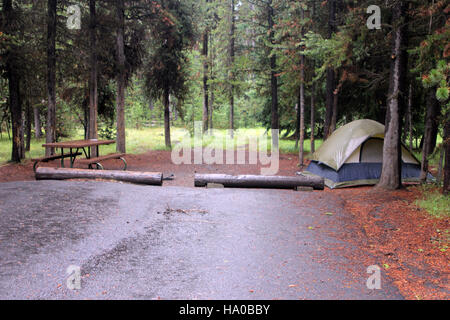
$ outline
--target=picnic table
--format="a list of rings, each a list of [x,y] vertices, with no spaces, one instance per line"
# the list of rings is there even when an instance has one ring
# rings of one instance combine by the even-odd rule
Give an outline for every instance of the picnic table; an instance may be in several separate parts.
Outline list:
[[[99,151],[99,145],[105,145],[114,144],[116,140],[108,140],[88,139],[86,140],[78,140],[49,143],[42,144],[42,147],[47,148],[56,148],[61,150],[60,154],[56,154],[31,160],[35,161],[33,168],[36,172],[36,167],[39,162],[47,162],[51,160],[61,159],[61,167],[64,167],[64,158],[70,158],[70,167],[73,168],[73,165],[77,156],[84,154],[85,158],[78,161],[83,164],[87,164],[92,169],[92,164],[96,164],[98,168],[104,169],[100,162],[109,159],[121,159],[125,165],[124,170],[126,170],[127,165],[123,157],[126,154],[120,153],[116,153],[100,156]],[[96,147],[96,157],[91,157],[91,147]],[[64,153],[64,149],[69,150],[69,153]]]

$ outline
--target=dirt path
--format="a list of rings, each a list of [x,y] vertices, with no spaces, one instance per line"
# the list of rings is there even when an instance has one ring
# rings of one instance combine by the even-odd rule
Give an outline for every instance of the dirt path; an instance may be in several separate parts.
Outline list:
[[[177,165],[172,163],[170,151],[150,151],[146,153],[137,155],[127,155],[126,160],[128,164],[128,170],[135,171],[163,172],[164,177],[174,173],[175,179],[163,182],[165,186],[177,186],[194,187],[193,183],[195,173],[219,173],[239,175],[240,174],[260,174],[261,165],[251,165],[247,164],[243,165],[205,165],[183,164]],[[26,181],[35,180],[32,168],[33,163],[29,160],[21,164],[7,164],[0,167],[0,182],[21,181]],[[278,175],[292,175],[299,171],[297,155],[282,154],[280,158]],[[102,163],[106,169],[115,169],[119,170],[124,166],[121,160],[109,160]],[[40,166],[59,167],[61,162],[57,160],[47,163],[40,164]],[[75,167],[80,168],[87,168],[77,165],[75,161]],[[67,159],[64,164],[69,167],[69,162]]]

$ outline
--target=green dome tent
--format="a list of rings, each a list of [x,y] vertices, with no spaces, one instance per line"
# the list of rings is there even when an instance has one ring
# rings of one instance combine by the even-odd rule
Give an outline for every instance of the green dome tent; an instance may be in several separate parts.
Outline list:
[[[321,146],[313,155],[310,164],[304,173],[307,175],[317,175],[325,178],[326,185],[330,188],[337,188],[360,185],[372,185],[377,183],[381,175],[383,156],[384,133],[385,129],[384,125],[372,120],[364,119],[354,121],[336,130]],[[421,171],[420,162],[402,145],[402,181],[407,182],[419,181]]]

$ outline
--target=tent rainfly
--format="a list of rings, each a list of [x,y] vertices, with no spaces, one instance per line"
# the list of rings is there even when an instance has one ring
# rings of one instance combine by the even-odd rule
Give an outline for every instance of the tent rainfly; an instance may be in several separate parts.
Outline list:
[[[336,130],[321,146],[312,156],[311,162],[304,173],[306,175],[317,175],[325,178],[325,184],[331,189],[351,186],[364,185],[373,185],[377,183],[381,175],[383,156],[383,149],[385,126],[373,120],[364,119],[354,121]],[[402,145],[402,182],[415,182],[419,181],[421,169],[420,162]],[[432,175],[428,174],[428,179],[433,179]]]

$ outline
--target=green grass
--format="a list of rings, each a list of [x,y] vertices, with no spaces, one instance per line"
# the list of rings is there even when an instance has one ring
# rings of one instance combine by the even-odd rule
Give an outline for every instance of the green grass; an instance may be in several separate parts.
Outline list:
[[[263,138],[266,133],[265,128],[253,128],[249,129],[240,129],[236,130],[233,140],[230,139],[228,131],[227,129],[219,130],[214,130],[214,134],[212,136],[207,134],[203,136],[203,147],[207,147],[221,149],[229,149],[229,146],[241,147],[248,144],[250,148],[254,149],[254,147],[258,148],[265,147],[269,150],[271,149],[271,136],[269,132],[266,140],[266,145],[264,145],[264,140]],[[295,149],[295,140],[281,139],[280,137],[279,144],[280,152],[286,154],[298,153],[298,147]],[[189,145],[194,148],[194,143],[193,139],[189,140],[180,140],[184,136],[182,135],[177,139],[172,139],[173,142],[181,142],[183,146]],[[310,153],[310,140],[304,140],[304,149],[305,153]],[[252,138],[258,138],[258,145],[254,146],[249,141],[250,136]],[[316,141],[316,149],[322,144],[322,140],[318,139]],[[281,132],[280,136],[282,136]]]
[[[436,166],[438,166],[439,162],[440,153],[440,149],[438,148],[437,147],[442,144],[443,140],[443,139],[438,133],[436,143],[436,147],[435,152],[431,155],[428,157],[429,165]],[[413,153],[416,158],[420,161],[422,162],[422,152],[418,150],[413,150]]]
[[[147,152],[151,150],[166,150],[164,136],[164,128],[160,127],[137,129],[130,128],[126,130],[126,145],[127,153],[132,154],[138,154]],[[228,146],[234,144],[235,147],[241,147],[249,143],[245,137],[257,137],[261,138],[266,132],[264,128],[252,128],[250,129],[238,129],[234,136],[233,142],[228,141]],[[229,135],[226,129],[214,130],[214,136],[204,135],[202,143],[204,147],[208,146],[224,150],[227,146],[225,142]],[[11,142],[5,132],[0,139],[0,165],[8,162],[11,156]],[[193,148],[194,144],[193,140],[184,140],[188,131],[182,128],[171,128],[171,138],[173,146],[181,142],[183,145],[190,144]],[[44,155],[44,149],[41,144],[45,143],[45,138],[37,139],[33,138],[31,142],[31,150],[26,153],[26,159],[40,157]],[[298,148],[295,148],[295,140],[280,139],[279,144],[280,152],[292,154],[298,152]],[[83,130],[78,130],[70,137],[62,139],[60,141],[69,140],[83,139]],[[100,147],[101,154],[105,154],[115,152],[115,144]],[[305,139],[304,146],[305,153],[310,153],[310,141]],[[270,133],[267,140],[267,149],[270,150]],[[318,139],[316,142],[316,149],[321,145],[322,141]],[[260,141],[259,147],[263,146]]]
[[[5,163],[9,161],[11,157],[11,152],[12,144],[11,140],[9,140],[7,134],[5,138],[5,133],[3,133],[3,137],[0,140],[0,165]],[[43,156],[44,150],[41,146],[45,142],[45,138],[41,139],[32,139],[31,143],[30,152],[26,152],[26,158],[31,158]]]
[[[421,199],[416,200],[416,205],[425,210],[432,216],[438,218],[450,218],[450,197],[442,194],[440,191],[441,188],[439,188],[435,185],[422,185],[417,187],[419,193],[420,191],[422,195]]]

